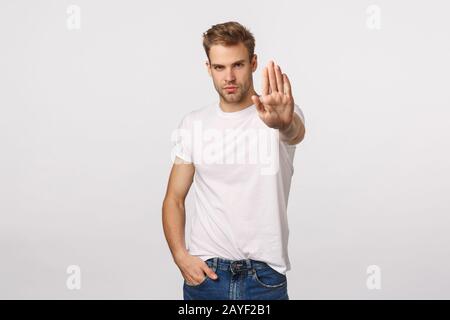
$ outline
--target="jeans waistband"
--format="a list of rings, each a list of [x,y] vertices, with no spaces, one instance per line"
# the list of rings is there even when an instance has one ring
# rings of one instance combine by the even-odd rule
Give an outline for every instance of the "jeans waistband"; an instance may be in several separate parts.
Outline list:
[[[246,271],[250,271],[254,269],[264,269],[269,267],[265,262],[251,259],[231,260],[218,257],[214,257],[207,260],[206,259],[206,263],[215,270],[219,269],[232,272],[233,274]]]

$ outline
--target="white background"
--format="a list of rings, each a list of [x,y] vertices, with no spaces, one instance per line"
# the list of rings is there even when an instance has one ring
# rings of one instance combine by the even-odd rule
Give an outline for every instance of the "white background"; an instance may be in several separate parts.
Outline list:
[[[0,299],[182,299],[182,276],[172,259],[162,231],[161,210],[171,163],[171,134],[184,114],[219,99],[204,65],[206,59],[200,37],[211,25],[232,20],[242,23],[254,33],[260,66],[254,74],[255,90],[260,91],[262,67],[273,58],[290,77],[295,101],[305,113],[307,131],[304,140],[297,148],[288,211],[290,234],[289,250],[292,268],[288,273],[290,299],[450,299],[449,171],[450,71],[450,5],[445,1],[158,1],[0,1]],[[77,264],[81,269],[81,290],[68,290],[66,267]],[[381,290],[369,290],[366,284],[369,265],[379,265],[381,272]],[[67,29],[68,7],[71,3],[81,8],[81,29]],[[381,27],[378,31],[367,26],[369,4],[381,8]],[[191,193],[186,204],[192,209]]]

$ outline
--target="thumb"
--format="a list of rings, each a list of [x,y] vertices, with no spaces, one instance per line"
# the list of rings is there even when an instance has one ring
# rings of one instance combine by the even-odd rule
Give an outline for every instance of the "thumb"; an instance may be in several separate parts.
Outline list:
[[[260,98],[259,96],[255,95],[254,94],[251,98],[255,105],[257,110],[259,113],[263,113],[265,110],[264,106],[261,101],[262,97]]]
[[[216,273],[210,268],[208,267],[210,266],[206,265],[203,270],[204,270],[208,277],[212,278],[213,279],[217,279],[218,277]]]

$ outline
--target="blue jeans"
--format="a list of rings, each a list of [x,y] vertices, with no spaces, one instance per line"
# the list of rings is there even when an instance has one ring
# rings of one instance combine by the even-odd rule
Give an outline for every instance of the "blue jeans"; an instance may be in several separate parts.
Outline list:
[[[199,285],[194,285],[188,284],[184,279],[183,292],[184,300],[289,300],[287,289],[287,277],[272,268],[264,262],[250,259],[238,260],[231,260],[215,257],[205,261],[210,268],[218,275],[218,279],[214,280],[205,275],[205,279]]]

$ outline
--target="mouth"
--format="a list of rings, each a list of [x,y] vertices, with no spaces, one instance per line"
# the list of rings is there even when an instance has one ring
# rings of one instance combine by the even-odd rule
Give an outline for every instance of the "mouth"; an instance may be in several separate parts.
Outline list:
[[[227,92],[228,93],[235,93],[233,92],[237,91],[237,87],[233,87],[229,86],[231,87],[225,87],[225,89]]]

